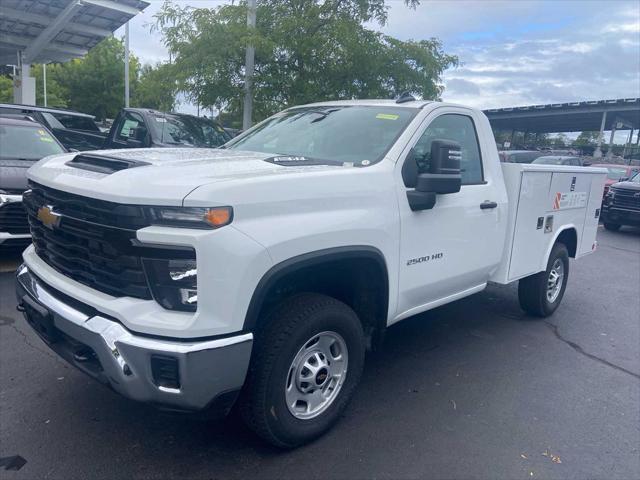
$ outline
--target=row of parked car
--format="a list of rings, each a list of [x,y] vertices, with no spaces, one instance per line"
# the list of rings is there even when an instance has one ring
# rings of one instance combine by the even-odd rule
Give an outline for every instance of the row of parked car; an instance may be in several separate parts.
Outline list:
[[[508,150],[499,152],[501,162],[561,165],[570,166],[588,166],[604,168],[608,171],[603,194],[603,201],[601,211],[601,218],[606,229],[616,231],[623,225],[629,225],[640,226],[640,166],[615,164],[611,163],[591,163],[591,157],[581,157],[572,155],[565,151]]]
[[[214,120],[185,114],[160,112],[152,109],[126,108],[120,111],[109,130],[105,132],[101,131],[93,116],[74,111],[25,105],[0,104],[0,251],[24,248],[30,241],[29,225],[22,203],[22,194],[27,188],[26,172],[29,167],[46,156],[72,151],[82,151],[104,149],[143,148],[158,147],[215,148],[229,141],[235,132],[226,130]]]

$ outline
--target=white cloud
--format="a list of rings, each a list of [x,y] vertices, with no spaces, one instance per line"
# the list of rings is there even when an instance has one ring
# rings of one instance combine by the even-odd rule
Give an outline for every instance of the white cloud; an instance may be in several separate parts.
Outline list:
[[[436,1],[424,0],[416,10],[409,9],[402,1],[390,1],[388,24],[381,29],[384,33],[403,39],[441,38],[446,52],[458,55],[463,65],[444,73],[444,99],[486,108],[640,96],[640,10],[637,1],[577,1],[573,0],[545,1]],[[154,22],[153,16],[162,6],[162,0],[153,0],[145,12],[131,21],[131,50],[145,62],[168,60],[168,54],[158,33],[149,33],[149,25]],[[181,1],[175,2],[182,6],[212,8],[230,1],[216,0]],[[116,33],[123,35],[123,28]]]

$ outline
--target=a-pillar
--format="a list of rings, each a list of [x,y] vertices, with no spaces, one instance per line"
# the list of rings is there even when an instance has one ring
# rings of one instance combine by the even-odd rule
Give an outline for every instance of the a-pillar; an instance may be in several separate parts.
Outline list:
[[[602,153],[601,146],[604,135],[604,130],[606,122],[607,112],[603,112],[603,113],[600,130],[599,133],[597,140],[597,147],[594,152],[593,156],[596,158],[600,158],[602,157]]]

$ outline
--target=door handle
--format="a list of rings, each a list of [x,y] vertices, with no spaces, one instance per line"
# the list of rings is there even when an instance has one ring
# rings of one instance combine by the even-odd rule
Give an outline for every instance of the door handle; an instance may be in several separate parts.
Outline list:
[[[485,209],[492,209],[497,207],[498,205],[496,202],[492,201],[484,201],[484,202],[480,204],[480,208],[484,210]]]

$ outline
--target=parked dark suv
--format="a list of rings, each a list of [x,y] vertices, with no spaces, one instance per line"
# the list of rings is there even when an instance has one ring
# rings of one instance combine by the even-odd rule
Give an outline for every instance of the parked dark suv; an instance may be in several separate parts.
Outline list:
[[[609,189],[603,203],[602,208],[601,218],[606,229],[614,231],[619,229],[623,225],[636,226],[640,226],[640,173],[637,173],[629,180],[613,184]]]
[[[27,182],[26,173],[27,169],[39,160],[49,155],[62,153],[66,150],[45,127],[33,121],[4,118],[0,117],[0,252],[16,248],[24,248],[30,241],[30,237],[27,216],[22,204],[22,194],[27,188]]]
[[[60,142],[68,149],[82,151],[99,149],[103,146],[106,134],[102,133],[91,115],[62,109],[13,104],[0,104],[0,116],[27,116],[47,127]]]

